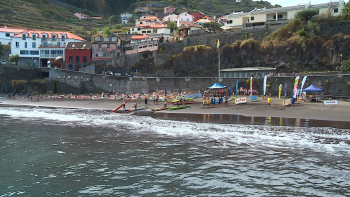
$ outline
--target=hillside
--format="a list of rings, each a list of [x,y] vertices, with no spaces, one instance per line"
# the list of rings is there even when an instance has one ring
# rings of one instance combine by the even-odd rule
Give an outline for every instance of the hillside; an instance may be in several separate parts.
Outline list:
[[[72,14],[81,10],[77,8],[71,7],[67,9],[63,7],[51,4],[50,4],[48,0],[0,0],[0,12],[2,13],[0,16],[0,26],[15,26],[31,28],[43,30],[55,30],[75,32],[82,36],[86,36],[84,31],[81,27],[85,27],[85,30],[90,30],[96,27],[100,28],[107,25],[107,19],[99,20],[93,20],[89,19],[85,20],[80,20]],[[89,12],[92,16],[99,16],[99,13]]]
[[[59,0],[61,1],[78,7],[83,9],[90,10],[94,11],[107,16],[110,15],[118,15],[123,12],[127,11],[131,12],[137,7],[145,7],[147,3],[156,3],[165,5],[170,6],[176,6],[180,12],[185,11],[201,11],[208,15],[215,15],[220,16],[226,14],[232,13],[234,11],[243,11],[245,12],[250,11],[255,8],[260,8],[265,7],[269,8],[273,7],[269,2],[265,1],[260,1],[244,0],[240,3],[233,0],[126,0],[98,0],[94,1],[78,0]],[[153,11],[163,12],[164,5],[159,7],[152,7]]]

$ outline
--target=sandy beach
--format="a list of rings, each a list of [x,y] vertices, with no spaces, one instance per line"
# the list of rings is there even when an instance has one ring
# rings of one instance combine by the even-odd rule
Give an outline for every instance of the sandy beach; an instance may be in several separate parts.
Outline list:
[[[229,114],[259,117],[273,117],[294,118],[341,121],[350,121],[350,102],[342,101],[338,101],[339,105],[325,105],[321,102],[317,103],[307,102],[301,101],[300,103],[296,103],[294,108],[291,106],[279,106],[278,98],[272,98],[271,107],[268,109],[267,101],[260,98],[256,101],[249,101],[245,104],[236,105],[234,101],[230,101],[228,107],[216,105],[214,108],[211,107],[203,109],[202,100],[203,99],[199,98],[194,100],[197,103],[189,105],[192,107],[179,110],[166,110],[154,112],[155,113],[172,113],[205,114]],[[107,111],[111,111],[124,102],[120,99],[115,100],[103,99],[84,100],[72,99],[44,99],[37,101],[35,99],[31,100],[26,98],[6,99],[3,97],[0,101],[1,105],[29,106],[42,107],[89,109],[98,109]],[[149,100],[147,105],[144,104],[144,100],[136,99],[139,109],[147,106],[149,111],[154,108],[162,108],[164,103],[160,101],[158,105],[153,103],[153,100]],[[135,100],[131,100],[126,105],[126,109],[134,108],[133,107]],[[122,107],[118,112],[123,113]],[[174,105],[167,103],[168,107]]]

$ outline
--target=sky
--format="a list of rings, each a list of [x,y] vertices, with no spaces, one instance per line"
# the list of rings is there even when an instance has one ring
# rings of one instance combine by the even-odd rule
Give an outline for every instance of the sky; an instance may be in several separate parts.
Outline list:
[[[282,6],[283,7],[297,5],[301,3],[303,4],[307,4],[310,0],[266,0],[269,2],[273,5],[278,4]],[[311,0],[311,4],[315,4],[326,3],[330,1],[328,0]],[[347,2],[346,0],[345,2]]]

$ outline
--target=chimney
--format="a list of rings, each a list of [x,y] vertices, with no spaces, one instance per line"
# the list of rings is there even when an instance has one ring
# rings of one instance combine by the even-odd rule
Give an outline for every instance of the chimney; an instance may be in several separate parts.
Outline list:
[[[216,20],[216,16],[215,15],[213,16],[214,20]]]

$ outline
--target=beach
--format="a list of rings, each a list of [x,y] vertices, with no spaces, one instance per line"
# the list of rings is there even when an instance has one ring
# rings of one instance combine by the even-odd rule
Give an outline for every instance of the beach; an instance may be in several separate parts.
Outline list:
[[[349,121],[350,119],[349,114],[350,102],[342,101],[338,101],[338,105],[325,105],[321,102],[316,103],[312,102],[306,102],[302,101],[295,104],[294,108],[291,106],[279,106],[279,98],[272,98],[270,108],[268,108],[267,101],[260,98],[256,101],[248,101],[244,104],[235,105],[234,101],[229,101],[229,104],[226,108],[223,103],[220,107],[217,103],[214,107],[206,107],[204,110],[202,103],[202,98],[193,99],[197,103],[189,105],[192,107],[179,110],[165,110],[154,112],[155,113],[177,113],[200,114],[230,114],[257,117],[272,117],[293,118],[340,121]],[[23,97],[18,97],[15,99],[6,99],[5,94],[0,101],[1,105],[29,106],[53,108],[66,108],[89,109],[98,109],[107,111],[111,111],[123,103],[123,99],[108,99],[104,98],[98,99],[49,99],[45,98],[38,101],[35,99],[31,100]],[[126,109],[132,109],[136,100],[139,108],[147,107],[149,111],[154,108],[163,108],[163,101],[159,101],[159,104],[154,104],[153,100],[148,100],[148,104],[146,106],[143,99],[135,99],[126,103]],[[122,113],[124,112],[123,108],[119,108],[118,113]],[[175,106],[168,102],[167,107]]]

